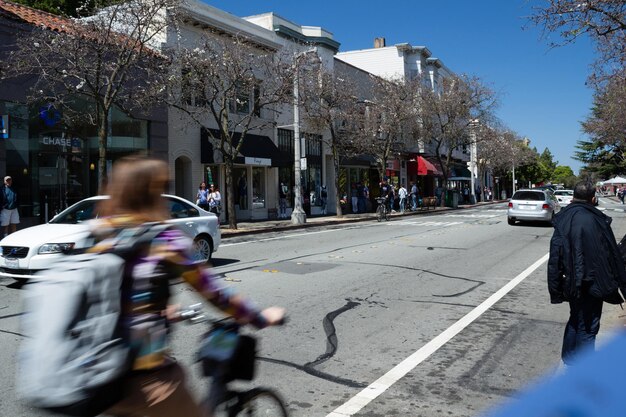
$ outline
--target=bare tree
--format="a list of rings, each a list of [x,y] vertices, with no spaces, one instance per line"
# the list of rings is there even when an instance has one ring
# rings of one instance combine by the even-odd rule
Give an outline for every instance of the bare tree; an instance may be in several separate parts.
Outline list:
[[[374,81],[372,102],[367,104],[366,115],[362,128],[363,144],[363,152],[375,157],[380,178],[384,177],[387,163],[393,156],[417,144],[417,124],[418,92],[419,84],[415,81],[400,79],[394,79],[388,80],[376,77]]]
[[[206,32],[193,47],[171,50],[172,67],[167,82],[171,92],[165,99],[168,105],[178,110],[207,130],[210,139],[220,152],[224,165],[229,226],[232,230],[238,228],[235,210],[233,170],[235,161],[250,132],[273,127],[281,104],[291,102],[292,92],[293,67],[291,63],[292,56],[285,56],[254,44],[251,40],[237,36],[232,37]]]
[[[429,81],[424,81],[419,91],[419,103],[417,109],[419,124],[420,136],[425,143],[429,142],[434,144],[435,155],[444,177],[443,187],[445,192],[453,160],[452,155],[455,150],[470,144],[470,131],[473,127],[474,121],[478,120],[482,123],[488,123],[492,118],[497,103],[496,94],[476,77],[464,76],[451,76],[443,79],[440,85],[430,88]]]
[[[514,143],[520,140],[518,135],[509,129],[496,123],[492,125],[484,124],[480,124],[476,133],[477,141],[477,168],[479,178],[484,179],[487,171],[496,172],[506,172],[510,170],[514,163],[519,164],[525,163],[528,159],[526,155],[521,159],[522,153]],[[482,199],[485,200],[484,189],[484,184],[481,184]]]
[[[149,73],[153,73],[155,68],[164,68],[160,59],[150,47],[157,35],[166,29],[176,14],[170,12],[176,8],[177,0],[142,0],[129,2],[95,2],[84,3],[95,14],[87,18],[77,19],[65,19],[58,31],[35,26],[30,33],[20,38],[16,47],[3,66],[3,78],[25,76],[32,77],[33,83],[28,93],[28,102],[45,103],[63,114],[65,124],[71,124],[79,120],[96,125],[99,147],[98,173],[100,189],[106,180],[107,142],[110,113],[114,106],[129,114],[135,110],[145,108],[144,93]]]
[[[306,111],[306,123],[313,130],[328,134],[323,136],[323,141],[331,151],[335,173],[334,185],[336,198],[335,205],[337,217],[341,217],[342,213],[340,201],[340,162],[342,158],[356,155],[362,150],[360,128],[364,113],[363,100],[356,84],[349,79],[340,77],[335,72],[321,69],[318,78],[312,77],[306,78],[306,86],[303,97],[303,104]]]
[[[532,22],[544,29],[544,37],[554,32],[561,36],[562,42],[551,42],[550,46],[558,46],[574,42],[581,36],[589,36],[595,43],[600,55],[595,67],[595,71],[590,80],[601,82],[613,73],[615,68],[622,69],[626,61],[626,3],[622,0],[547,0],[544,7],[534,6],[534,13],[530,18]]]

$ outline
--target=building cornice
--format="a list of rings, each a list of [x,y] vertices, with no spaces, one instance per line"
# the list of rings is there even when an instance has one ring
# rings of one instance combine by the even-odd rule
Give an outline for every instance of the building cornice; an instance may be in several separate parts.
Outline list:
[[[332,39],[326,37],[318,36],[310,36],[303,34],[284,25],[280,24],[274,24],[274,30],[278,35],[293,39],[298,42],[309,44],[326,46],[336,52],[339,51],[340,43]]]
[[[246,20],[206,4],[193,0],[188,0],[183,3],[183,9],[188,17],[188,22],[193,26],[206,30],[213,30],[235,36],[240,36],[260,46],[275,50],[281,49],[282,45],[272,31],[265,29]]]

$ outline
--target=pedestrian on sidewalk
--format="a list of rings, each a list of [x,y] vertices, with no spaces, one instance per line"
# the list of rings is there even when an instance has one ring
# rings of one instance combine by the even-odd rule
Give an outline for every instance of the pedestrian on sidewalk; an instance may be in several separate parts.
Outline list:
[[[13,188],[12,177],[8,176],[4,176],[4,183],[0,190],[0,223],[3,229],[3,236],[6,236],[11,233],[15,232],[20,221],[18,209],[17,194]]]
[[[197,193],[196,200],[196,205],[197,205],[204,210],[208,211],[209,210],[208,203],[208,194],[209,192],[206,187],[206,182],[202,181],[199,186]]]
[[[287,188],[282,181],[279,185],[279,219],[286,219],[287,217],[286,209],[287,207]]]
[[[623,185],[618,191],[618,197],[620,200],[622,205],[623,203],[624,205],[624,201],[626,193],[626,189]]]
[[[216,184],[211,184],[209,188],[208,201],[209,207],[209,211],[215,214],[219,217],[221,213],[221,194]]]
[[[352,183],[351,192],[351,196],[352,212],[354,213],[358,213],[359,211],[359,193],[361,189],[362,191],[362,187],[360,182],[359,181],[356,185]]]
[[[401,184],[400,187],[398,191],[399,203],[399,209],[401,213],[405,213],[405,204],[407,195],[407,191],[405,187]]]
[[[415,182],[411,182],[411,188],[410,192],[411,198],[411,210],[416,212],[417,208],[419,190]]]
[[[548,264],[548,286],[551,303],[556,304],[568,301],[570,308],[570,314],[564,333],[561,357],[566,366],[571,364],[573,355],[582,348],[587,347],[593,349],[599,329],[603,303],[620,304],[624,301],[618,290],[626,295],[626,271],[611,226],[611,219],[596,208],[595,186],[589,182],[581,182],[575,185],[572,202],[556,215],[553,222],[554,231],[550,244],[550,256]]]
[[[322,185],[320,193],[321,211],[322,216],[327,214],[327,189],[325,185]]]

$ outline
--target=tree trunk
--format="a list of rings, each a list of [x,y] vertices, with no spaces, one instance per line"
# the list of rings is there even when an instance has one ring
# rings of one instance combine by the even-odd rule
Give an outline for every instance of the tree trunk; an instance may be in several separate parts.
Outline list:
[[[102,194],[107,183],[106,161],[108,130],[108,112],[102,109],[99,110],[98,141],[99,152],[98,169],[98,194]]]
[[[237,222],[235,208],[234,190],[233,173],[233,160],[225,155],[224,161],[225,175],[225,180],[227,203],[228,218],[229,224],[229,228],[235,230],[237,229]]]
[[[343,215],[340,199],[341,200],[342,195],[340,195],[340,183],[339,185],[340,178],[340,171],[339,173],[340,165],[339,157],[337,152],[333,151],[333,163],[335,172],[334,181],[336,200],[335,198],[336,213],[336,217],[340,218],[344,216]],[[347,200],[346,203],[347,206]]]

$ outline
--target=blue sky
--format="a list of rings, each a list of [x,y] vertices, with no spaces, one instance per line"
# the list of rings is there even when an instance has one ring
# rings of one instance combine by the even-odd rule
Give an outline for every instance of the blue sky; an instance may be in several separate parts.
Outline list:
[[[375,37],[385,37],[388,45],[407,42],[415,46],[424,45],[452,71],[478,76],[500,94],[501,105],[496,113],[512,129],[531,140],[531,144],[541,152],[548,147],[560,165],[569,165],[577,174],[581,164],[571,158],[577,141],[585,138],[580,129],[580,122],[588,115],[592,102],[592,90],[584,85],[595,55],[593,47],[587,39],[581,39],[577,43],[558,48],[550,49],[546,40],[540,39],[540,30],[528,22],[532,4],[541,4],[542,0],[394,0],[382,1],[360,0],[326,0],[308,1],[286,0],[204,0],[210,5],[242,17],[271,11],[300,25],[319,26],[333,33],[335,40],[341,43],[340,51],[371,48]]]

